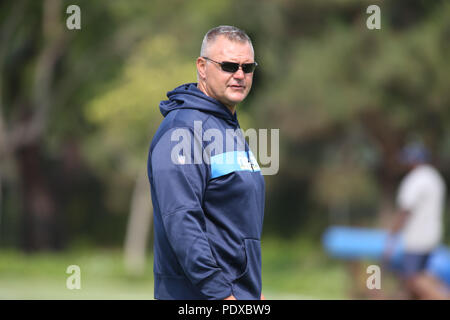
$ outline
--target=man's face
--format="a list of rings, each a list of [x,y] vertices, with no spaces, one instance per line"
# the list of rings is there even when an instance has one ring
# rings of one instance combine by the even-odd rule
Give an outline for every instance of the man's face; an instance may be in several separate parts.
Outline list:
[[[222,70],[219,64],[206,60],[200,57],[197,61],[197,68],[201,81],[200,88],[209,96],[223,103],[228,107],[233,107],[245,99],[249,92],[252,85],[253,73],[246,73],[240,68],[234,73],[226,72]],[[219,36],[215,41],[210,44],[205,55],[208,58],[218,62],[235,62],[241,64],[254,62],[254,55],[252,46],[247,42],[230,41],[225,36]]]

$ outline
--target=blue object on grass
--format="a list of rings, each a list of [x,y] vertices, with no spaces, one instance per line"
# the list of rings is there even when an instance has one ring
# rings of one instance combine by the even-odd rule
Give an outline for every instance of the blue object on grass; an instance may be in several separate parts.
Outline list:
[[[442,245],[433,252],[428,260],[426,269],[432,274],[438,277],[446,283],[450,285],[450,250]]]
[[[334,226],[327,229],[323,235],[322,240],[323,245],[326,250],[331,256],[342,259],[355,260],[366,259],[381,260],[385,248],[389,238],[388,232],[381,229],[358,228],[352,227]],[[446,283],[450,286],[450,250],[443,246],[441,246],[432,252],[428,261],[426,270]],[[393,253],[388,265],[394,269],[399,269],[401,263],[403,252],[403,246],[401,237],[397,236],[392,239],[393,243]]]

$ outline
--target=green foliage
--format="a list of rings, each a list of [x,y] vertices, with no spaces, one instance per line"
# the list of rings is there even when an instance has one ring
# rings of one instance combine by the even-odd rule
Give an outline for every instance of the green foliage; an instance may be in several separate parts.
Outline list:
[[[120,77],[101,95],[97,96],[86,105],[85,111],[86,119],[98,127],[98,134],[89,137],[87,155],[94,158],[107,154],[120,157],[120,165],[118,169],[134,177],[145,164],[145,157],[151,137],[155,131],[157,123],[161,121],[162,117],[159,110],[159,101],[165,99],[165,93],[183,82],[195,82],[195,63],[179,55],[181,49],[174,38],[169,35],[159,35],[153,38],[143,40],[141,45],[137,46],[135,51],[126,62]],[[98,144],[102,144],[103,148],[99,149]]]
[[[391,14],[395,12],[403,19],[401,11],[394,11],[395,5],[389,3],[380,4],[383,18],[382,30],[372,31],[365,28],[365,10],[354,14],[352,22],[346,19],[348,12],[359,9],[361,5],[350,1],[330,4],[335,9],[331,14],[329,10],[317,11],[320,5],[305,4],[304,9],[311,11],[322,24],[299,38],[291,38],[287,48],[278,51],[280,58],[277,65],[272,65],[280,72],[272,74],[270,81],[266,81],[268,90],[263,90],[256,99],[261,120],[266,126],[281,128],[284,151],[279,177],[267,178],[286,182],[280,184],[277,192],[289,192],[292,199],[298,198],[303,189],[296,191],[289,187],[286,180],[293,184],[308,184],[312,189],[306,197],[310,201],[306,206],[310,216],[319,211],[348,206],[358,208],[371,207],[372,214],[379,209],[380,204],[395,197],[393,193],[400,177],[394,158],[405,140],[412,137],[419,137],[439,155],[446,149],[449,114],[448,110],[449,91],[445,89],[449,82],[448,38],[449,22],[445,17],[450,13],[449,4],[436,4],[425,12],[415,12],[417,19],[399,26]],[[273,193],[269,195],[269,212],[282,212],[287,221],[294,221],[304,214],[296,210],[279,210],[288,206],[277,200]],[[448,173],[448,166],[440,166],[441,170]],[[299,25],[295,30],[303,30]]]
[[[51,177],[61,175],[67,144],[74,142],[79,150],[81,173],[75,171],[63,182],[68,185],[78,176],[87,175],[86,181],[68,192],[62,209],[75,236],[110,239],[103,234],[110,232],[120,243],[125,228],[132,190],[137,175],[144,174],[149,143],[162,118],[157,105],[166,98],[166,92],[183,83],[196,81],[195,63],[203,36],[210,28],[223,24],[237,25],[247,31],[252,38],[258,63],[252,93],[237,109],[242,128],[280,128],[280,170],[278,175],[265,177],[267,192],[265,231],[275,230],[281,236],[309,231],[327,223],[326,214],[338,208],[349,207],[350,215],[364,207],[373,216],[382,203],[389,202],[401,175],[394,158],[404,141],[411,137],[421,137],[434,153],[447,180],[450,175],[450,110],[450,44],[450,5],[444,1],[374,1],[344,0],[322,1],[242,1],[232,0],[216,2],[205,0],[186,1],[140,0],[91,1],[81,0],[74,2],[82,8],[82,29],[78,31],[63,30],[67,36],[65,49],[57,64],[51,85],[50,108],[42,144],[42,162],[47,163],[49,184],[63,183]],[[2,2],[0,13],[2,24],[19,7],[14,36],[2,52],[2,111],[11,128],[23,115],[18,106],[26,105],[32,98],[33,86],[40,51],[46,43],[42,33],[43,1]],[[16,225],[20,210],[20,194],[13,189],[20,185],[17,173],[15,180],[4,186],[8,211],[4,223]],[[382,30],[366,29],[366,9],[371,3],[381,6]],[[60,22],[64,28],[65,9],[72,1],[62,1]]]

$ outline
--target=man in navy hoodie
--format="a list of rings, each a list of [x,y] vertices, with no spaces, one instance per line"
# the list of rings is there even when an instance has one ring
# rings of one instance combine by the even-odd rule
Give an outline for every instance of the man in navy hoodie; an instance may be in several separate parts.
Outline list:
[[[154,295],[156,299],[263,299],[261,275],[261,249],[260,240],[263,223],[265,189],[264,180],[259,167],[240,130],[236,112],[236,105],[245,99],[251,88],[256,64],[251,40],[242,30],[229,26],[220,26],[208,31],[203,40],[200,57],[196,61],[198,83],[190,83],[179,86],[167,94],[169,100],[160,102],[160,109],[164,118],[151,143],[148,160],[148,174],[154,211]]]

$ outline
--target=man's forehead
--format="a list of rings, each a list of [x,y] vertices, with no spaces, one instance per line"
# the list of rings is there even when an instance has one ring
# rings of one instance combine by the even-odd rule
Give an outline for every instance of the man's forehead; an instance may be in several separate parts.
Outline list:
[[[253,48],[249,42],[243,41],[230,40],[223,36],[219,36],[214,42],[210,44],[209,50],[209,54],[215,58],[228,59],[229,61],[236,60],[243,60],[241,59],[249,60],[253,60],[254,56]]]

